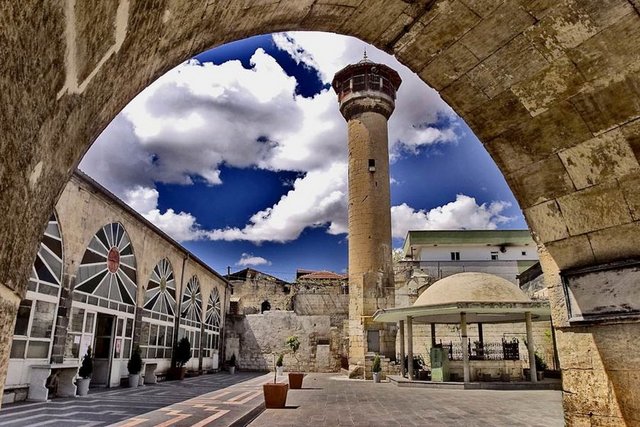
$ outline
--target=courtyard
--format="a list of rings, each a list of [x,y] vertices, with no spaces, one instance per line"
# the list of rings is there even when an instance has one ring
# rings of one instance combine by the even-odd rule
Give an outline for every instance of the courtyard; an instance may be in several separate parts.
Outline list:
[[[182,381],[165,382],[135,390],[123,388],[92,392],[87,398],[57,399],[45,403],[5,405],[0,411],[0,426],[24,426],[39,425],[62,426],[240,426],[249,425],[253,427],[274,426],[446,426],[564,426],[560,391],[445,390],[399,387],[387,382],[375,384],[371,381],[349,380],[336,374],[308,374],[304,380],[303,389],[289,391],[286,409],[263,409],[262,384],[272,380],[272,374],[240,373],[232,376],[224,373],[189,378]]]

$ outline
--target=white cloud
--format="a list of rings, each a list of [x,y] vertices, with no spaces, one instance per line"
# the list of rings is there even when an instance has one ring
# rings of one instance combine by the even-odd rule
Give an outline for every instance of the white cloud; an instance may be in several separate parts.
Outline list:
[[[211,239],[284,242],[296,239],[305,228],[325,226],[330,234],[347,233],[347,190],[346,177],[347,135],[346,124],[337,107],[337,98],[330,87],[310,99],[295,94],[296,83],[272,57],[259,48],[250,59],[251,68],[245,69],[239,61],[231,61],[218,65],[188,61],[165,74],[133,100],[101,135],[82,161],[81,167],[151,221],[178,240]],[[346,64],[359,60],[365,47],[371,60],[388,64],[399,72],[403,80],[398,95],[396,110],[388,124],[392,159],[403,153],[415,153],[424,145],[456,142],[455,128],[433,125],[442,115],[449,116],[453,113],[435,91],[427,87],[418,77],[392,57],[354,38],[324,33],[291,33],[272,36],[276,44],[298,61],[316,69],[324,82],[329,82],[335,73]],[[210,185],[222,185],[219,167],[223,164],[233,167],[255,167],[276,171],[285,170],[305,173],[278,202],[255,213],[244,227],[203,230],[191,213],[158,210],[158,194],[153,182],[189,185],[198,178]],[[421,211],[412,211],[419,216]]]
[[[416,210],[404,203],[391,208],[392,224],[392,234],[394,238],[405,238],[408,230],[435,230],[458,229],[495,229],[501,224],[509,222],[514,219],[503,215],[504,210],[511,206],[509,202],[497,201],[487,204],[478,205],[475,198],[458,193],[456,200],[428,211],[424,210]]]
[[[332,234],[341,234],[347,231],[347,197],[346,190],[347,168],[346,163],[334,163],[325,170],[316,170],[309,172],[303,177],[296,180],[292,189],[273,206],[258,212],[251,217],[248,224],[242,228],[229,228],[214,230],[208,233],[208,237],[213,240],[244,240],[259,243],[267,241],[285,242],[297,239],[305,228],[310,227],[328,226],[328,232]]]
[[[266,259],[262,257],[247,253],[242,253],[240,260],[235,264],[241,266],[252,266],[267,265],[271,265],[272,263]]]

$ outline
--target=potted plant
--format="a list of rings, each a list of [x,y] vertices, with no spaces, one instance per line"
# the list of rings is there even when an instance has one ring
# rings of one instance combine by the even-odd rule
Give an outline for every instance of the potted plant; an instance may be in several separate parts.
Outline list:
[[[77,382],[77,390],[79,396],[87,396],[91,379],[91,375],[93,370],[93,366],[91,354],[91,348],[89,347],[86,354],[83,358],[81,366],[78,372],[78,374],[80,377]]]
[[[139,346],[135,346],[133,350],[132,354],[128,362],[127,367],[129,374],[129,387],[134,388],[138,386],[140,379],[139,377],[143,362],[141,356],[141,352]]]
[[[274,363],[276,366],[276,370],[274,370],[274,379],[273,383],[269,383],[263,384],[263,390],[265,402],[265,408],[272,409],[284,408],[286,404],[286,400],[289,386],[283,383],[277,383],[277,363],[282,363],[282,354],[278,357],[278,361]],[[275,360],[275,352],[274,354],[274,362]]]
[[[283,354],[279,354],[279,355],[276,362],[276,371],[278,376],[282,376],[283,374],[283,359],[284,355]]]
[[[381,366],[381,362],[380,355],[376,354],[373,360],[372,370],[374,383],[380,383],[381,372],[382,370]]]
[[[544,378],[544,373],[547,368],[547,364],[546,363],[538,353],[536,351],[535,356],[535,363],[536,367],[537,379],[538,381],[542,381]]]
[[[186,369],[185,365],[190,359],[192,354],[191,349],[191,345],[189,341],[186,337],[183,337],[174,348],[175,365],[172,369],[172,379],[176,379],[183,380],[186,373]]]
[[[292,389],[301,389],[304,376],[304,373],[300,372],[300,365],[297,353],[300,347],[300,342],[297,336],[291,336],[286,339],[285,343],[289,349],[290,349],[297,364],[298,372],[289,372],[288,376],[289,378],[289,387]]]
[[[231,357],[227,363],[228,363],[228,366],[229,372],[232,376],[233,375],[235,374],[236,364],[236,357],[234,352]]]

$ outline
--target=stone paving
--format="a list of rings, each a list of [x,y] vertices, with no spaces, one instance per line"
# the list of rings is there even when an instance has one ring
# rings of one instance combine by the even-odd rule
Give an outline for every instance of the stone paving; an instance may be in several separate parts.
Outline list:
[[[232,376],[224,373],[192,377],[181,381],[164,382],[135,389],[121,388],[91,390],[89,396],[82,398],[60,398],[41,403],[31,403],[27,402],[5,405],[0,410],[0,427],[35,426],[103,426],[121,422],[128,426],[148,426],[176,425],[191,426],[208,419],[202,426],[216,420],[215,425],[231,425],[247,416],[257,407],[261,407],[263,400],[260,384],[268,380],[262,373],[238,373]]]
[[[262,384],[272,380],[272,374],[238,373],[233,376],[223,373],[146,386],[141,389],[120,388],[94,391],[86,398],[58,399],[44,403],[23,403],[7,405],[0,410],[0,426],[96,426],[113,425],[119,427],[243,426],[248,424],[252,427],[309,426],[495,426],[564,426],[560,391],[520,391],[452,390],[399,387],[387,382],[374,385],[371,381],[351,380],[335,374],[310,374],[304,378],[303,390],[289,390],[286,409],[274,410],[263,410]],[[286,381],[286,377],[280,377],[279,381]]]
[[[288,409],[267,409],[251,423],[249,427],[296,426],[385,426],[564,426],[561,402],[561,391],[500,391],[478,390],[451,390],[398,387],[389,383],[374,384],[370,381],[350,380],[328,374],[311,374],[305,377],[302,390],[290,390],[287,399]]]

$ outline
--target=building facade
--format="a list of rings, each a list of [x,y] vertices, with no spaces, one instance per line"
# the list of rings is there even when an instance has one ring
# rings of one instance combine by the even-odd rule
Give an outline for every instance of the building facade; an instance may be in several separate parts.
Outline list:
[[[163,374],[171,366],[172,350],[177,340],[186,336],[192,345],[192,357],[186,367],[192,371],[218,370],[228,283],[224,278],[89,177],[78,171],[66,186],[55,207],[41,241],[28,284],[28,293],[21,303],[15,326],[3,401],[15,401],[25,397],[31,374],[31,366],[55,363],[78,364],[90,346],[94,357],[93,385],[110,387],[117,386],[128,374],[126,366],[133,348],[140,345],[143,359],[157,364],[156,374]]]

